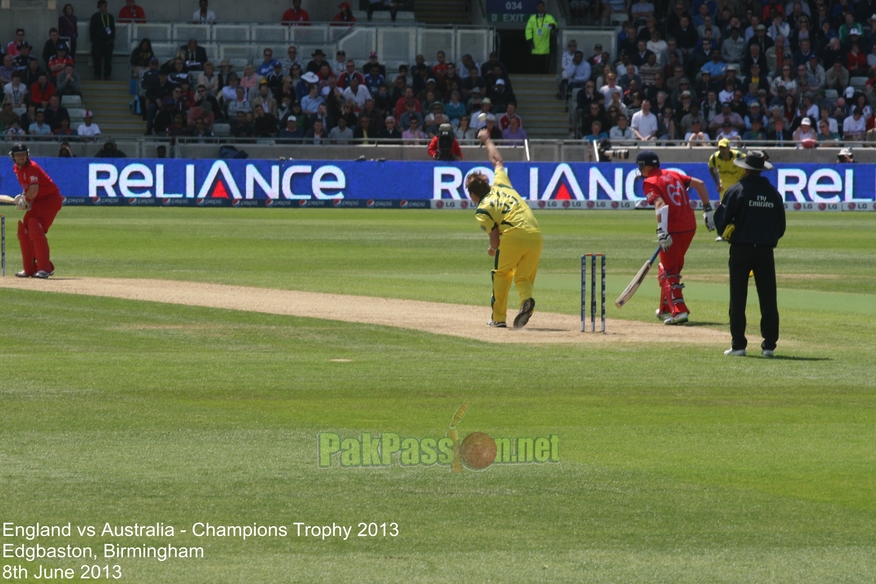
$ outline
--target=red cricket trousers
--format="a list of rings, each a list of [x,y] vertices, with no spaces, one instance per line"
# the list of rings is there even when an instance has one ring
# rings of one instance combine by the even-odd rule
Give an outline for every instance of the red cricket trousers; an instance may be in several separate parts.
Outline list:
[[[33,201],[31,208],[25,215],[18,225],[18,237],[21,248],[24,272],[29,276],[41,270],[48,272],[54,272],[54,266],[50,259],[49,247],[46,236],[55,218],[63,204],[63,197],[59,196]]]
[[[674,316],[683,312],[690,313],[684,301],[682,290],[683,286],[680,281],[686,253],[696,233],[695,229],[687,232],[670,233],[673,242],[669,249],[660,251],[660,263],[658,267],[658,279],[661,290],[660,309],[661,313],[668,313]]]

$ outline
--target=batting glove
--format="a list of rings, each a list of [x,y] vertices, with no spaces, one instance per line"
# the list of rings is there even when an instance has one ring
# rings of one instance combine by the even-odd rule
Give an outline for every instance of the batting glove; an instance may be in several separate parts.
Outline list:
[[[30,210],[30,202],[26,198],[24,194],[18,194],[14,200],[17,208],[21,210]]]
[[[657,229],[658,242],[663,251],[667,251],[669,249],[673,242],[672,236],[661,229]]]
[[[714,231],[716,228],[714,220],[714,211],[710,203],[706,203],[704,206],[704,210],[705,212],[703,216],[708,231]]]

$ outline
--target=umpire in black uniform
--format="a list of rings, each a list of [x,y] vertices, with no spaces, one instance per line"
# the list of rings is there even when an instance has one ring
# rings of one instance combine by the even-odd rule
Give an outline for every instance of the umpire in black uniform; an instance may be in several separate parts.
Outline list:
[[[730,356],[745,356],[747,343],[745,335],[749,274],[753,272],[761,309],[762,356],[773,357],[779,335],[779,316],[777,302],[775,265],[773,251],[786,229],[784,202],[780,194],[761,173],[774,168],[763,151],[749,151],[745,158],[735,159],[733,163],[747,170],[742,179],[725,193],[725,198],[716,211],[714,217],[717,229],[730,244],[729,268],[730,280],[730,326],[732,338],[732,347],[724,353]]]

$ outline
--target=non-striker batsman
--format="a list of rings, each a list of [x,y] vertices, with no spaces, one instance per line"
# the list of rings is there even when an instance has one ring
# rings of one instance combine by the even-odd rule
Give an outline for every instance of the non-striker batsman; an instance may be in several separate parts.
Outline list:
[[[37,163],[29,159],[29,149],[22,143],[15,143],[9,153],[14,163],[14,172],[23,190],[15,199],[16,205],[20,210],[26,210],[23,220],[18,223],[18,237],[21,249],[23,264],[23,269],[15,274],[19,277],[47,278],[54,274],[54,266],[50,259],[49,245],[46,236],[56,216],[63,204],[63,199],[56,184]]]
[[[673,171],[661,170],[659,158],[655,152],[646,149],[638,154],[637,164],[644,181],[643,188],[647,201],[654,205],[657,218],[657,234],[660,247],[660,263],[658,267],[658,279],[661,291],[660,305],[655,314],[668,325],[681,324],[688,321],[689,311],[682,294],[683,285],[680,281],[686,252],[696,232],[697,224],[688,195],[688,188],[696,189],[705,210],[704,218],[707,228],[711,231],[715,229],[713,214],[705,185],[701,180]]]

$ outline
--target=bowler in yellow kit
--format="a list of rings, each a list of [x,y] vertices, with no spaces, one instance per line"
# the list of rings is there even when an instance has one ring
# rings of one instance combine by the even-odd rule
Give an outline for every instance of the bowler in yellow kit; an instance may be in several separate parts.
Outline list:
[[[492,186],[484,173],[473,173],[466,179],[466,187],[473,202],[477,204],[476,218],[482,230],[489,234],[490,240],[489,255],[496,257],[492,273],[493,287],[492,302],[492,316],[487,325],[502,328],[506,328],[508,296],[512,281],[517,287],[521,299],[520,308],[513,324],[514,328],[521,328],[526,325],[534,310],[533,288],[543,244],[543,238],[537,222],[528,204],[512,187],[501,156],[488,133],[482,129],[477,136],[485,147],[490,161],[494,165],[495,177]]]

